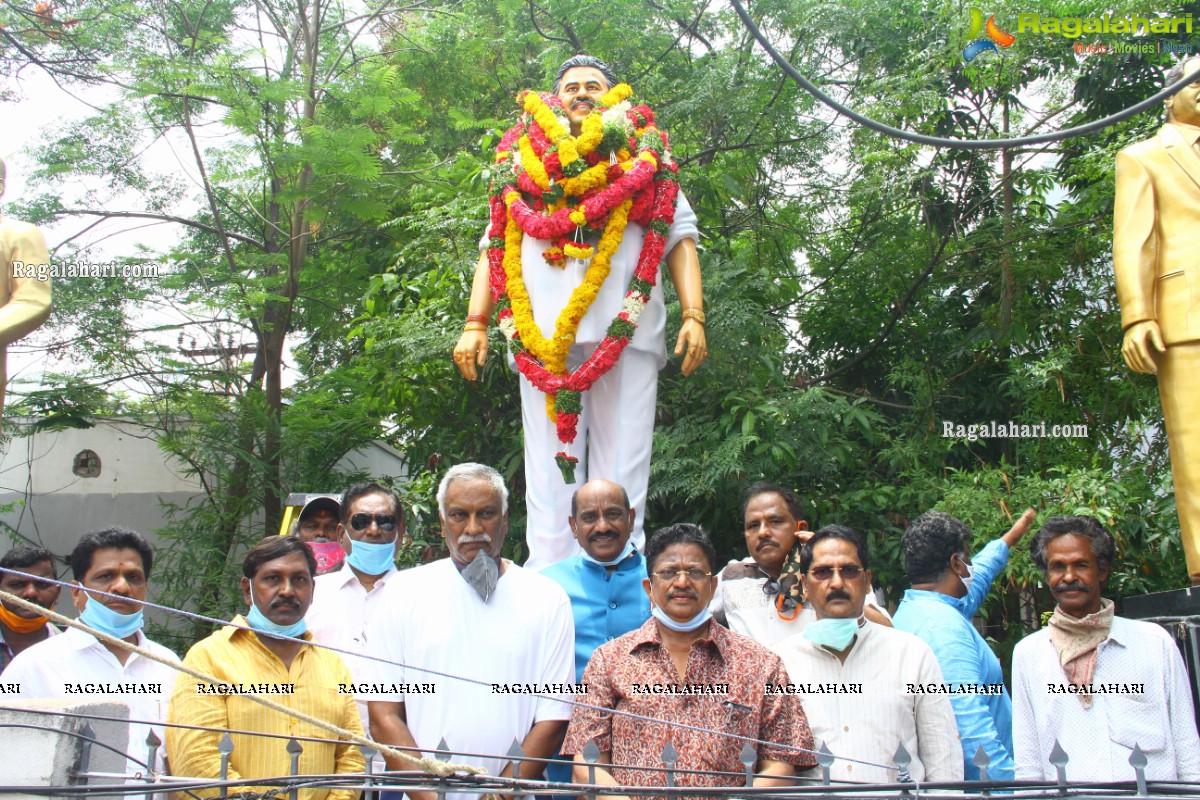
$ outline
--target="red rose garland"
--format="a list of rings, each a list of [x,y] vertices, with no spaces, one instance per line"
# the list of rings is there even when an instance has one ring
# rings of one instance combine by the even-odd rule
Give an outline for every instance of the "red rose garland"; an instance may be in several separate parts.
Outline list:
[[[605,171],[603,184],[575,196],[554,195],[538,185],[512,154],[520,141],[526,158],[532,149],[551,186],[562,183],[567,177],[555,146],[534,114],[528,114],[504,135],[497,149],[496,165],[511,163],[514,175],[507,181],[494,180],[490,206],[489,286],[496,306],[498,324],[512,345],[518,370],[532,385],[552,398],[557,432],[561,442],[571,444],[576,436],[582,394],[613,367],[636,331],[638,320],[656,283],[669,227],[673,222],[679,186],[674,177],[679,167],[671,160],[667,135],[653,126],[653,112],[644,105],[627,110],[614,124],[610,114],[604,116],[604,140],[588,153],[580,153],[572,167],[595,167],[605,156],[615,162]],[[546,258],[561,257],[563,243],[583,225],[603,230],[613,209],[632,199],[628,219],[646,228],[641,253],[620,311],[611,322],[602,341],[578,368],[558,375],[524,347],[508,293],[509,277],[505,267],[506,237],[509,216],[524,235],[552,242]],[[571,483],[577,458],[560,451],[555,458],[566,482]],[[551,95],[541,95],[541,101],[552,108],[560,103]],[[564,203],[552,211],[546,201]],[[521,96],[528,110],[531,99]],[[604,109],[596,109],[594,115],[604,114]]]

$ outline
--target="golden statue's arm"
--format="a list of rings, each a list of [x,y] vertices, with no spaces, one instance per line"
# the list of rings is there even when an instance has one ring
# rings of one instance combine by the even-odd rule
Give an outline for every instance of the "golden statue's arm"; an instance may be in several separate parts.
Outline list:
[[[1159,246],[1156,227],[1156,204],[1151,182],[1143,166],[1129,154],[1119,153],[1116,162],[1116,190],[1114,210],[1114,233],[1113,256],[1118,296],[1122,313],[1122,325],[1125,331],[1122,354],[1129,367],[1138,373],[1152,374],[1156,372],[1155,351],[1161,353],[1165,349],[1155,314],[1155,284]]]
[[[40,326],[49,317],[51,302],[51,285],[49,279],[39,280],[35,277],[17,277],[14,270],[14,262],[21,262],[25,265],[42,265],[50,262],[43,234],[34,225],[6,219],[0,226],[0,233],[4,241],[3,250],[8,258],[3,267],[6,271],[4,278],[4,292],[7,296],[0,307],[0,345],[6,345],[20,339]]]

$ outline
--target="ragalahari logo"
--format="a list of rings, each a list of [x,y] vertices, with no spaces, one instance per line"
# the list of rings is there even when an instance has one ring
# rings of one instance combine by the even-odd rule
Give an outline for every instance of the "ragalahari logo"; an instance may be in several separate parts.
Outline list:
[[[994,14],[988,17],[985,24],[982,10],[973,6],[970,10],[970,25],[967,36],[970,42],[963,50],[964,61],[969,62],[982,53],[987,51],[998,52],[997,45],[1004,48],[1011,46],[1015,41],[1014,36],[1001,30],[996,24]],[[986,36],[981,36],[986,30]]]

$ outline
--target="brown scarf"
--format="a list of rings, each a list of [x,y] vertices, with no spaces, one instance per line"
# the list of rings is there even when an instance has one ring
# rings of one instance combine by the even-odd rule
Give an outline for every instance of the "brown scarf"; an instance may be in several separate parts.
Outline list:
[[[1098,645],[1109,637],[1116,607],[1111,599],[1102,598],[1100,610],[1077,620],[1056,607],[1049,621],[1051,641],[1059,655],[1060,663],[1069,682],[1078,687],[1086,687],[1092,683],[1098,655]],[[1077,695],[1085,710],[1091,707],[1094,697],[1088,692],[1082,692]]]

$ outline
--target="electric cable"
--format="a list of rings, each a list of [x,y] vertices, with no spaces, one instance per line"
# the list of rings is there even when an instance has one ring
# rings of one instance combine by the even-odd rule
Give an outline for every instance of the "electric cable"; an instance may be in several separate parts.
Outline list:
[[[791,79],[807,92],[832,109],[865,127],[891,137],[930,146],[954,149],[977,150],[1001,149],[1052,142],[1090,134],[1121,122],[1158,105],[1167,98],[1172,96],[1189,84],[1200,79],[1200,69],[1184,77],[1150,97],[1107,117],[1070,128],[1046,133],[1009,138],[984,140],[947,138],[926,135],[894,127],[870,118],[851,109],[827,94],[801,74],[788,59],[775,48],[752,19],[740,0],[730,0],[741,21],[751,35]]]

